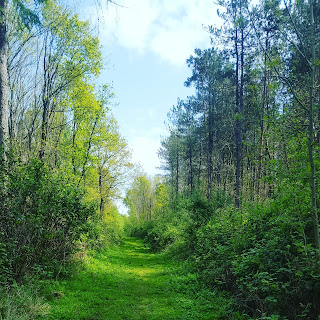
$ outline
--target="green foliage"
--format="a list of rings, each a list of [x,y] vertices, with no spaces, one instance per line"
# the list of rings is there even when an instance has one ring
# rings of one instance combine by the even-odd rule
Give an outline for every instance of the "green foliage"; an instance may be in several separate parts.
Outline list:
[[[110,212],[102,217],[98,215],[91,217],[88,222],[88,231],[82,236],[81,240],[84,245],[91,250],[104,250],[109,247],[115,245],[120,245],[124,236],[124,217],[117,212]]]
[[[197,246],[194,253],[196,266],[203,282],[212,287],[219,287],[233,292],[239,307],[243,308],[257,317],[268,316],[275,314],[281,315],[281,319],[287,317],[291,319],[303,318],[314,319],[314,311],[311,307],[314,291],[318,291],[320,268],[316,258],[317,254],[311,246],[307,237],[310,222],[305,217],[306,212],[297,211],[293,203],[288,201],[279,200],[266,206],[247,207],[241,215],[238,211],[225,212],[215,215],[207,225],[199,229],[197,233]]]
[[[13,3],[17,12],[18,16],[18,20],[20,24],[20,27],[26,27],[29,31],[35,25],[40,25],[41,23],[39,15],[37,12],[29,8],[27,3],[30,1],[17,0],[13,0]],[[45,4],[50,0],[36,0],[38,1],[34,1],[37,5],[40,4]]]
[[[65,266],[76,249],[76,242],[87,228],[87,220],[89,216],[94,214],[94,207],[82,202],[83,194],[67,177],[60,173],[49,170],[41,161],[33,160],[26,164],[22,164],[15,161],[10,161],[10,171],[3,166],[0,173],[4,177],[1,181],[0,210],[1,214],[1,230],[0,241],[1,245],[0,278],[1,283],[11,282],[15,280],[20,281],[29,274],[35,274],[39,276],[50,276],[55,275],[63,271]]]
[[[173,244],[181,235],[182,228],[181,230],[180,226],[175,226],[171,224],[166,224],[168,225],[163,224],[153,223],[152,222],[147,224],[147,226],[145,238],[151,246],[151,250],[155,252],[159,251],[164,249],[171,244]]]
[[[197,274],[197,281],[213,292],[217,290],[230,292],[234,298],[233,307],[239,310],[239,319],[316,319],[316,312],[312,305],[315,294],[319,293],[320,275],[320,266],[317,260],[318,254],[311,244],[313,236],[312,222],[308,217],[310,210],[310,205],[308,201],[308,189],[279,188],[282,192],[277,199],[260,204],[243,206],[241,211],[228,205],[229,201],[221,194],[217,193],[211,202],[196,194],[191,197],[180,197],[175,203],[175,210],[171,211],[167,206],[167,212],[147,223],[139,225],[137,235],[144,237],[150,243],[152,251],[157,251],[166,249],[174,256],[190,262],[185,267],[188,272]]]

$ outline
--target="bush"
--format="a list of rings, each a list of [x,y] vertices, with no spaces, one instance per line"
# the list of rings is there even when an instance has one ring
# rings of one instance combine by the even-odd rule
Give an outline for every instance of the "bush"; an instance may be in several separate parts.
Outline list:
[[[216,194],[211,203],[196,193],[191,197],[179,197],[174,204],[174,212],[169,209],[160,216],[156,216],[151,222],[136,224],[139,234],[147,239],[154,251],[169,248],[170,252],[189,262],[190,270],[198,275],[200,281],[213,291],[217,289],[230,292],[237,307],[245,319],[272,319],[277,320],[316,319],[320,309],[320,273],[319,252],[313,248],[313,232],[308,189],[304,190],[289,185],[278,197],[262,204],[246,204],[240,209],[233,208],[224,194]]]
[[[98,216],[94,217],[91,217],[88,222],[89,227],[87,233],[83,235],[82,239],[81,239],[84,244],[91,249],[102,250],[110,246],[115,245],[120,245],[122,241],[124,234],[123,221],[123,217],[119,213],[113,214],[108,213],[102,217]]]
[[[292,211],[293,207],[283,204],[279,200],[267,206],[258,206],[249,208],[242,213],[236,211],[228,212],[224,211],[214,216],[208,224],[197,231],[197,247],[195,253],[196,266],[203,282],[212,287],[219,287],[232,292],[239,306],[252,316],[261,318],[273,316],[277,319],[317,319],[315,310],[311,308],[315,291],[319,287],[320,273],[320,266],[317,262],[317,254],[310,244],[311,240],[307,236],[310,226],[310,222],[302,212]]]
[[[9,172],[3,165],[1,169],[0,214],[0,231],[0,280],[2,284],[15,281],[21,282],[27,274],[36,274],[40,276],[52,276],[62,272],[71,255],[76,249],[76,242],[87,228],[87,218],[94,213],[94,208],[82,202],[82,192],[64,176],[50,170],[41,161],[33,160],[28,164],[20,164],[12,161]]]

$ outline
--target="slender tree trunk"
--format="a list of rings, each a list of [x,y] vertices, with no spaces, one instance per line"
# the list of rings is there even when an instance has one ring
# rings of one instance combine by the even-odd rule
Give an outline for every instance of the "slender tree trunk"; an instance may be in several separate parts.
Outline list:
[[[309,143],[308,147],[309,151],[309,157],[311,172],[310,182],[311,186],[311,191],[313,216],[314,234],[315,248],[320,249],[319,224],[318,214],[317,210],[316,191],[316,173],[314,159],[314,97],[315,71],[315,28],[313,8],[313,0],[309,0],[310,5],[311,39],[312,43],[311,44],[312,53],[311,70],[310,86],[309,101]]]
[[[176,139],[176,197],[178,196],[179,190],[179,152],[178,139]]]
[[[64,129],[63,126],[61,126],[58,135],[57,133],[57,138],[55,143],[54,152],[54,165],[57,169],[58,163],[58,150],[59,144],[63,130]]]
[[[103,195],[103,190],[102,173],[102,168],[99,168],[99,185],[100,201],[100,215],[102,216],[104,211],[104,207],[105,203]]]
[[[242,156],[243,158],[242,141],[242,136],[244,131],[243,128],[243,120],[242,120],[244,113],[243,114],[244,104],[244,30],[242,26],[241,29],[241,40],[240,45],[241,43],[240,62],[240,80],[239,111],[239,116],[240,114],[239,123],[239,142],[240,154],[239,158],[240,164],[239,163],[240,171],[240,179],[239,186],[240,190],[244,189],[243,188],[243,161]],[[241,205],[241,201],[240,196],[242,195],[243,191],[240,191],[239,200],[239,205]],[[242,5],[240,0],[240,10]],[[242,16],[241,11],[240,11],[240,15]]]
[[[76,127],[76,122],[75,118],[73,124],[72,141],[72,146],[73,150],[72,155],[72,160],[73,172],[74,176],[76,175],[76,171],[75,156],[76,153],[75,146],[76,130],[77,132]]]
[[[236,72],[235,76],[236,88],[236,99],[235,118],[236,116],[235,125],[235,145],[236,151],[235,155],[236,159],[235,178],[235,205],[238,209],[240,206],[240,184],[241,162],[241,133],[240,110],[240,99],[239,76],[239,63],[238,40],[238,28],[236,28],[235,33],[235,43],[236,65]]]
[[[192,145],[190,129],[189,130],[189,145],[188,149],[189,163],[189,178],[190,190],[190,194],[194,193],[193,192],[193,170],[192,155],[193,157],[192,150]]]
[[[208,191],[207,195],[208,199],[210,199],[212,194],[212,190],[213,172],[213,156],[212,158],[213,150],[213,130],[214,124],[213,109],[214,103],[213,98],[211,102],[211,103],[209,107],[208,122],[208,165],[208,178],[207,176],[208,182]]]
[[[12,144],[16,137],[16,110],[14,110],[13,103],[11,103],[10,105],[9,103],[8,116],[8,129],[10,144],[10,148],[12,148]],[[11,102],[13,100],[14,92],[13,88],[10,88],[10,98]]]
[[[199,148],[200,146],[199,155],[199,160],[198,175],[197,187],[200,188],[201,182],[201,174],[202,158],[202,147],[201,136],[200,138],[200,143]]]
[[[149,203],[149,221],[153,220],[152,219],[152,200],[150,196]]]
[[[80,184],[83,178],[83,181],[85,181],[86,167],[87,163],[89,159],[90,151],[92,144],[92,139],[95,132],[96,127],[100,116],[99,112],[97,115],[90,134],[87,148],[86,152],[86,156],[84,162],[82,166],[82,172],[77,185],[80,186]]]
[[[267,66],[268,46],[269,48],[268,39],[269,35],[267,31],[266,42],[266,46],[264,56],[264,71],[263,90],[262,109],[260,123],[260,143],[259,154],[258,167],[257,188],[257,193],[259,201],[261,200],[261,188],[262,168],[264,144],[264,131],[265,129],[264,124],[265,108],[267,101]]]
[[[252,164],[252,180],[251,199],[254,203],[255,200],[256,184],[256,165],[255,161],[253,161]],[[253,130],[253,145],[256,146],[256,130]],[[253,152],[254,156],[254,160],[256,157],[256,154],[255,147]]]
[[[41,140],[40,145],[39,158],[42,159],[44,158],[47,140],[48,122],[49,104],[48,100],[44,99],[43,102],[42,120],[41,127]]]
[[[8,6],[7,0],[0,0],[0,145],[5,151],[7,147],[8,131],[8,82],[7,59],[7,28],[6,24],[7,4]],[[5,157],[4,153],[2,156]]]

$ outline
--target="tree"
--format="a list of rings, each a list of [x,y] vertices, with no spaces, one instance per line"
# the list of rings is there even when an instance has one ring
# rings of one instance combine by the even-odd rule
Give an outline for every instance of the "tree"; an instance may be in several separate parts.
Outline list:
[[[9,135],[8,116],[8,81],[7,64],[8,54],[7,50],[8,44],[7,32],[8,28],[8,19],[7,21],[9,1],[7,0],[0,0],[0,148],[6,149]],[[33,0],[31,3],[26,0],[13,0],[13,5],[17,14],[18,21],[21,28],[25,27],[30,30],[34,26],[42,26],[42,12],[39,10],[49,4],[55,5],[55,0]],[[46,130],[47,114],[51,112],[47,111],[46,101],[44,100],[43,120],[42,139],[46,140]],[[72,65],[65,71],[70,72]],[[106,0],[107,2],[116,3],[111,0]],[[40,156],[43,156],[44,151],[41,151]]]
[[[6,149],[7,145],[7,141],[9,133],[8,124],[8,85],[7,62],[7,30],[8,0],[1,0],[0,3],[0,147]],[[20,0],[14,0],[13,3],[18,13],[18,17],[22,24],[23,24],[30,29],[33,25],[40,24],[40,20],[35,10],[30,9],[26,1]],[[34,0],[34,5],[42,5],[46,4],[50,0]]]
[[[6,146],[5,143],[8,137],[8,88],[7,65],[7,25],[6,21],[7,7],[8,5],[6,0],[1,0],[0,3],[0,64],[0,147],[4,148]]]
[[[310,176],[311,192],[311,196],[313,216],[314,236],[315,242],[315,246],[319,251],[320,247],[319,222],[318,213],[317,200],[316,177],[316,172],[314,154],[314,139],[315,133],[314,126],[315,92],[314,88],[315,86],[315,69],[316,65],[315,36],[314,6],[314,0],[309,0],[310,12],[311,43],[311,59],[310,63],[311,71],[310,80],[309,103],[309,142],[308,146],[310,167],[311,172]]]
[[[136,218],[139,222],[151,221],[152,217],[153,209],[153,199],[151,185],[150,181],[144,176],[135,177],[131,187],[127,192],[126,196],[124,200],[125,205],[129,208],[129,215]]]
[[[117,196],[119,197],[119,188],[125,184],[125,178],[132,165],[130,162],[130,153],[128,149],[127,142],[119,135],[118,128],[116,121],[113,117],[110,117],[107,121],[100,124],[100,128],[98,128],[98,136],[100,140],[93,149],[94,158],[92,162],[96,167],[98,175],[98,181],[100,202],[99,206],[101,216],[105,209],[105,204],[113,198]]]

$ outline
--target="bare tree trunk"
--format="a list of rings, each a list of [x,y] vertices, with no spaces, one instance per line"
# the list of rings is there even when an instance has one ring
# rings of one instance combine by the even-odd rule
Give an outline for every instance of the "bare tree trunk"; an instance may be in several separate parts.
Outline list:
[[[103,195],[103,191],[102,174],[102,168],[99,167],[99,185],[100,201],[100,215],[102,216],[104,211],[104,207],[105,203]]]
[[[262,173],[263,153],[265,129],[264,122],[265,113],[265,109],[267,102],[267,60],[269,43],[268,42],[269,34],[267,30],[266,41],[266,46],[264,56],[264,72],[263,89],[263,93],[262,110],[260,122],[260,142],[259,155],[258,166],[257,187],[257,193],[258,199],[260,202],[261,198],[261,185]]]
[[[199,162],[198,171],[197,169],[198,173],[197,183],[197,187],[200,191],[201,181],[201,175],[202,159],[202,143],[201,138],[199,138],[200,142],[199,140]]]
[[[192,195],[193,191],[193,170],[192,155],[193,157],[192,150],[192,145],[190,129],[189,130],[189,144],[188,148],[189,158],[189,178],[190,192]]]
[[[236,118],[235,123],[235,146],[236,150],[235,155],[236,160],[235,177],[235,205],[238,209],[240,206],[240,183],[241,161],[241,133],[240,110],[240,99],[239,76],[239,63],[238,40],[238,28],[236,28],[235,33],[235,43],[236,65],[236,80],[235,78],[236,86],[236,103],[235,114]]]
[[[74,176],[76,175],[76,171],[75,156],[75,146],[76,130],[77,132],[76,127],[76,121],[75,118],[73,124],[72,141],[72,146],[73,150],[72,155],[72,160],[73,172]]]
[[[243,126],[243,122],[242,117],[243,119],[244,97],[244,30],[242,25],[241,30],[241,40],[240,45],[241,43],[240,62],[240,79],[239,112],[239,116],[240,114],[239,123],[239,149],[240,147],[239,155],[239,159],[240,177],[239,186],[240,190],[239,199],[239,207],[241,204],[241,200],[240,198],[243,192],[244,191],[240,191],[243,189],[243,153],[242,149],[243,131],[244,133]],[[240,0],[240,14],[242,17],[241,9],[242,4]]]
[[[5,151],[7,146],[8,132],[8,83],[7,60],[7,30],[6,23],[7,5],[7,0],[0,0],[0,147],[3,147]],[[4,154],[1,156],[5,156]]]
[[[44,158],[47,140],[48,126],[48,118],[49,108],[49,104],[48,100],[44,100],[43,103],[42,119],[41,128],[41,142],[39,154],[39,158],[42,159]]]
[[[178,196],[179,190],[179,152],[178,139],[176,139],[176,149],[177,147],[176,152],[176,197]]]
[[[214,123],[213,114],[213,105],[214,103],[212,98],[211,105],[209,106],[208,123],[208,150],[207,148],[208,156],[208,160],[207,167],[208,165],[207,172],[207,177],[208,185],[207,198],[210,199],[212,195],[212,191],[213,171],[213,159],[212,155],[213,151],[213,128],[214,126],[213,121]]]
[[[89,159],[90,151],[92,144],[92,139],[95,132],[96,127],[100,116],[99,112],[96,117],[95,121],[92,127],[92,131],[91,131],[88,143],[88,147],[87,148],[85,160],[82,166],[82,172],[77,185],[80,186],[82,179],[85,181],[86,166]]]

